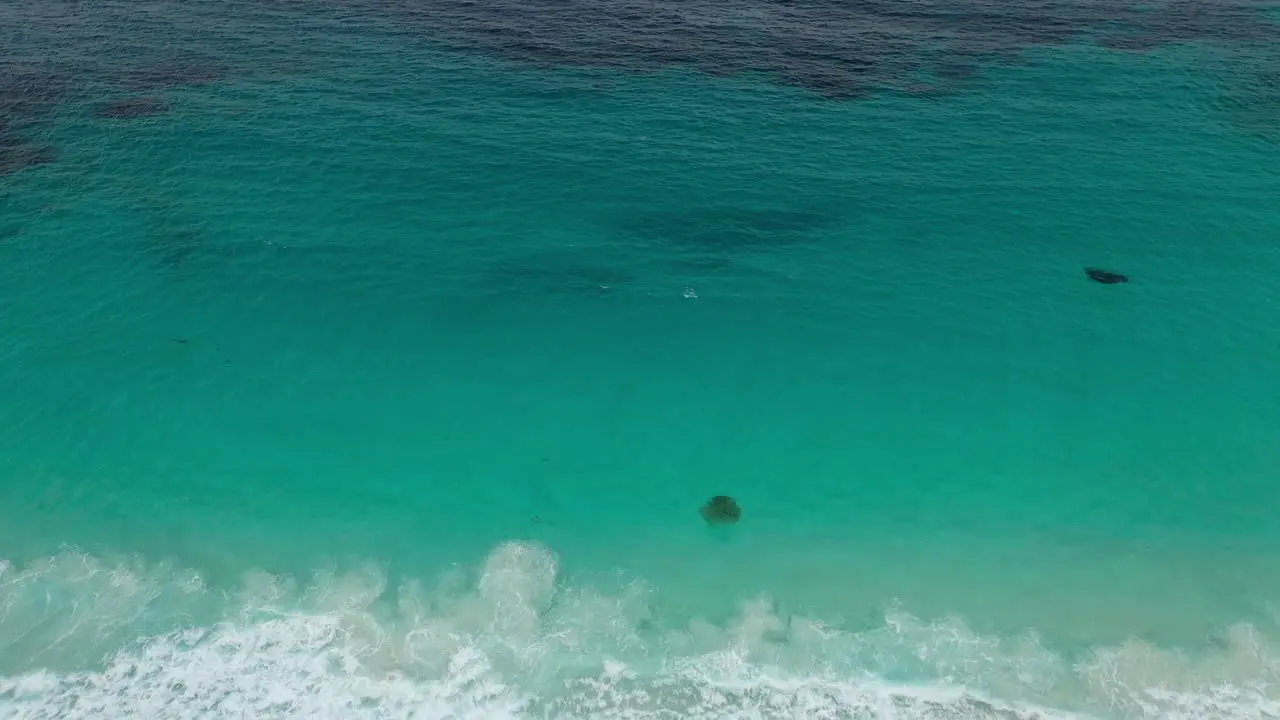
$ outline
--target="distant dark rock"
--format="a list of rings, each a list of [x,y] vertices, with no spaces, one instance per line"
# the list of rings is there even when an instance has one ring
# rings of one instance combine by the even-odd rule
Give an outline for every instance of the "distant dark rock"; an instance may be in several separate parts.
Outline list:
[[[736,500],[728,496],[719,495],[712,498],[704,504],[700,510],[700,514],[708,524],[716,525],[737,523],[741,519],[742,511]]]
[[[1085,268],[1084,271],[1088,278],[1096,282],[1104,284],[1112,284],[1127,283],[1130,279],[1125,275],[1098,268]]]
[[[101,106],[94,113],[95,117],[114,119],[132,119],[153,116],[165,113],[170,109],[166,102],[156,98],[144,97],[114,101]]]

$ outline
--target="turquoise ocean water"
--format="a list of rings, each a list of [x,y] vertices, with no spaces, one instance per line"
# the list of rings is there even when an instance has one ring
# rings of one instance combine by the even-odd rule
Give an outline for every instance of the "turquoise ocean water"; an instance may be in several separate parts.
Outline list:
[[[688,45],[687,61],[628,68],[623,49],[594,64],[571,52],[536,62],[448,14],[266,3],[257,9],[21,3],[4,12],[0,181],[0,718],[847,718],[851,719],[1274,718],[1280,709],[1280,84],[1280,47],[1262,10],[1253,33],[1120,42],[1085,32],[938,66],[931,78],[896,69],[858,84],[821,82],[808,64],[791,74],[761,45],[762,66],[716,73]],[[717,493],[739,499],[742,522],[711,529],[697,508]],[[773,5],[715,6],[698,23],[763,23]],[[141,96],[162,112],[103,112],[104,103]],[[1083,267],[1126,273],[1127,284],[1090,283]],[[610,48],[624,47],[627,21],[598,28]]]

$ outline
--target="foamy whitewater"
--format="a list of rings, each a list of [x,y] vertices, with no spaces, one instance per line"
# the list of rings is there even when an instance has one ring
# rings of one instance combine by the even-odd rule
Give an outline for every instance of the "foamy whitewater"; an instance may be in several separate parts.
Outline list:
[[[904,612],[888,612],[881,627],[856,633],[837,631],[812,618],[780,616],[763,596],[743,602],[736,620],[722,628],[696,619],[681,627],[655,627],[649,613],[660,592],[635,582],[613,596],[562,583],[553,551],[532,543],[510,542],[495,548],[475,574],[459,571],[431,585],[409,580],[394,588],[377,568],[318,574],[307,584],[264,574],[246,576],[237,593],[211,593],[196,574],[178,569],[116,564],[70,552],[22,568],[4,565],[0,574],[0,652],[7,673],[0,680],[0,717],[22,720],[46,718],[671,718],[1026,719],[1074,718],[1259,719],[1280,716],[1275,646],[1249,626],[1233,626],[1215,651],[1195,659],[1136,641],[1096,651],[1074,663],[1045,650],[1033,635],[1003,639],[975,635],[959,619],[926,625]],[[139,630],[146,635],[110,653],[104,664],[92,658]],[[930,683],[901,684],[899,677],[931,678]]]

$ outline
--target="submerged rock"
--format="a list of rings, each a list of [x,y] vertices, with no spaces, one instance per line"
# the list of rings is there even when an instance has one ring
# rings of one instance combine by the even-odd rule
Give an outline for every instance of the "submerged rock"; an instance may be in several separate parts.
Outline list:
[[[741,517],[742,511],[736,500],[728,496],[719,495],[712,498],[701,507],[700,513],[706,522],[713,525],[737,523]]]
[[[1088,278],[1096,282],[1104,284],[1112,284],[1127,283],[1130,279],[1125,275],[1098,268],[1085,268],[1084,271]]]

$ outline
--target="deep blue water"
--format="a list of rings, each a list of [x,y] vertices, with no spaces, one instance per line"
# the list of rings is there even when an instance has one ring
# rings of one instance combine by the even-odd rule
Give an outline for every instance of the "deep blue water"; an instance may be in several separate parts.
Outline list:
[[[78,3],[16,0],[0,14],[0,718],[1162,718],[1265,718],[1279,716],[1279,468],[1280,58],[1275,9],[1248,3],[502,3]],[[709,528],[698,508],[721,493],[741,503],[739,523]],[[1125,275],[1127,283],[1094,283],[1086,267]]]

